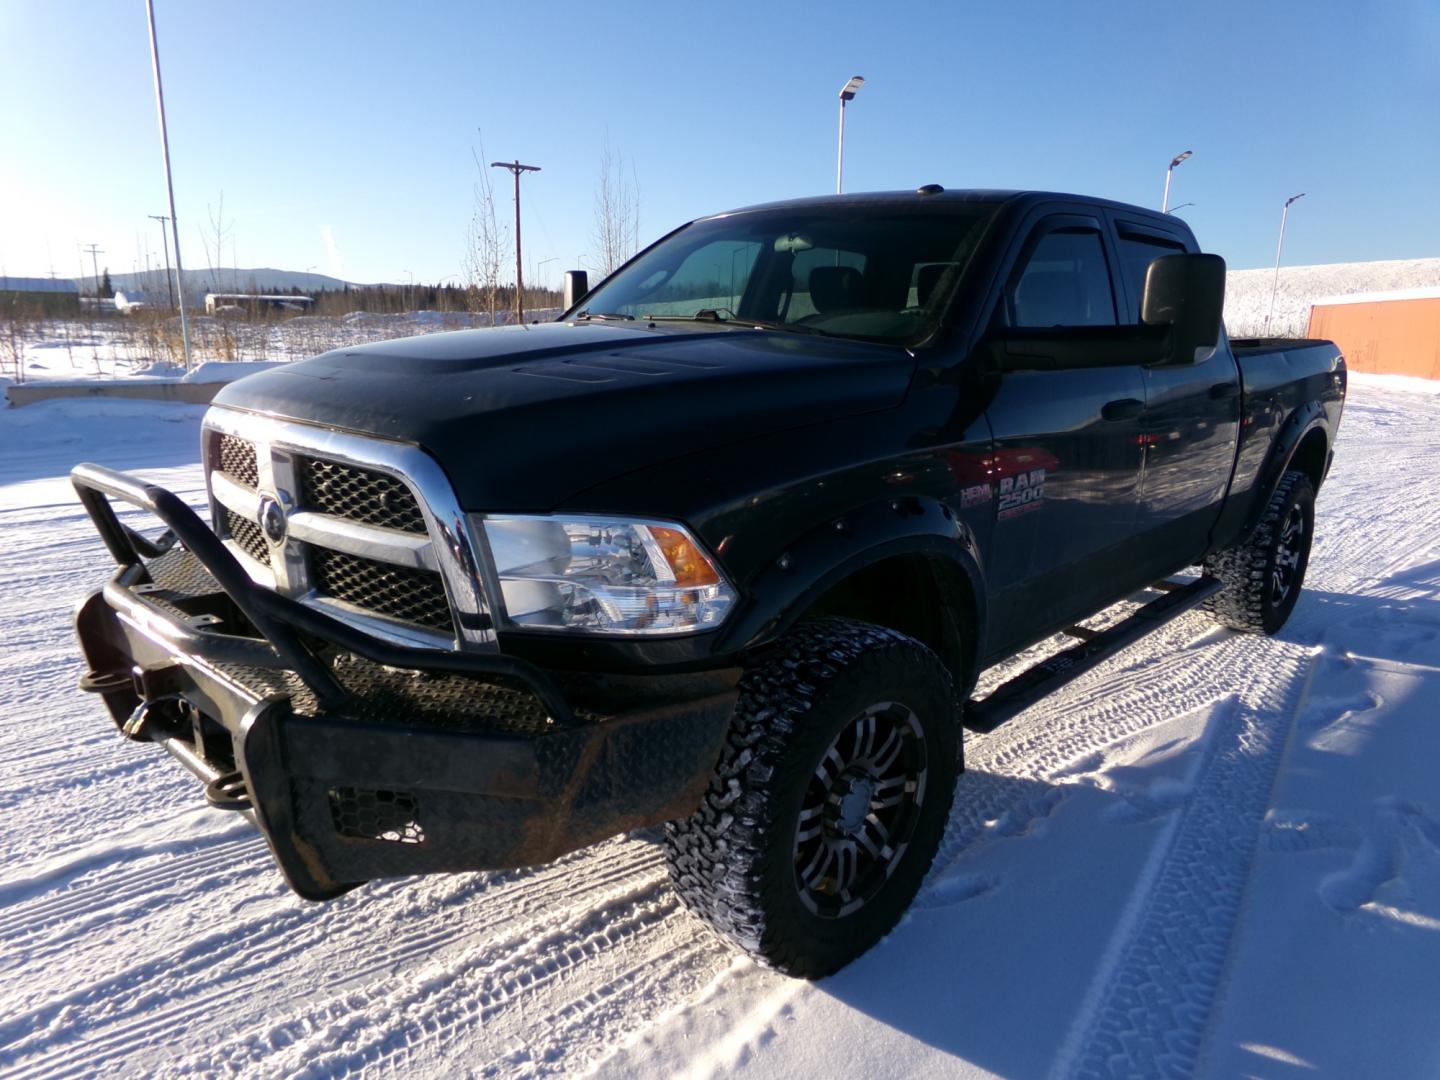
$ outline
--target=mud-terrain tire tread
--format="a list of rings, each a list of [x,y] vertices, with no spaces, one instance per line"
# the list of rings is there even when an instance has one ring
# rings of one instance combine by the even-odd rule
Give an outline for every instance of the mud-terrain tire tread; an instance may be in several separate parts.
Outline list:
[[[1237,631],[1260,634],[1274,634],[1284,625],[1303,585],[1303,569],[1287,602],[1287,608],[1277,621],[1268,601],[1270,585],[1270,562],[1280,526],[1294,503],[1308,501],[1310,508],[1307,524],[1307,552],[1304,562],[1308,567],[1308,545],[1313,538],[1313,505],[1315,496],[1312,482],[1306,474],[1297,470],[1289,470],[1282,476],[1257,526],[1246,541],[1208,555],[1203,562],[1204,573],[1223,582],[1226,587],[1203,602],[1203,607],[1221,624]]]
[[[909,906],[931,865],[949,815],[961,762],[960,704],[950,672],[930,648],[898,631],[846,618],[820,617],[804,621],[747,667],[723,751],[702,803],[689,818],[666,824],[666,859],[671,881],[684,905],[719,934],[763,964],[795,976],[815,979],[839,969],[886,934]],[[939,738],[927,760],[927,795],[910,846],[883,892],[843,922],[851,925],[847,943],[818,942],[797,925],[781,890],[795,890],[793,879],[766,869],[767,860],[785,865],[793,836],[784,819],[783,803],[793,792],[785,780],[801,747],[817,737],[818,726],[805,723],[813,715],[832,735],[838,718],[824,708],[831,690],[861,678],[878,678],[877,685],[913,687],[932,680],[927,694],[949,713],[926,724],[926,739]],[[769,848],[772,843],[785,846],[785,860]]]

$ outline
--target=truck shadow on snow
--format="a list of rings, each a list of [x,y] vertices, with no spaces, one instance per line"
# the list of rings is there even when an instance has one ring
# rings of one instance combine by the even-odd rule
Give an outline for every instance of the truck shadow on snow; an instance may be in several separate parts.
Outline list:
[[[1079,776],[1060,784],[971,769],[961,779],[946,841],[924,888],[898,928],[879,946],[821,984],[824,992],[885,1026],[1004,1076],[1043,1076],[1052,1066],[1105,958],[1107,948],[1165,822],[1179,807],[1155,805],[1147,811],[1125,793],[1105,790],[1100,776]],[[1140,776],[1129,781],[1143,789]]]
[[[1002,1075],[1043,1075],[1068,1061],[1079,1067],[1105,1038],[1096,1034],[1095,1002],[1113,993],[1119,956],[1155,885],[1156,859],[1167,854],[1169,829],[1190,806],[1206,741],[1234,739],[1224,705],[1211,708],[1201,730],[1157,743],[1136,760],[1120,761],[1107,751],[1047,774],[1056,783],[971,769],[962,777],[944,846],[912,910],[884,943],[820,985],[826,994],[884,1026]],[[1440,559],[1390,576],[1359,594],[1307,590],[1279,640],[1324,647],[1309,695],[1298,710],[1272,710],[1292,748],[1288,771],[1312,730],[1346,716],[1353,703],[1337,695],[1343,673],[1358,661],[1402,666],[1440,696],[1440,565]],[[1337,903],[1374,860],[1373,846],[1357,839],[1295,888],[1299,912],[1331,935],[1345,918],[1365,917],[1378,901],[1368,893],[1356,903]],[[1270,1020],[1263,1011],[1246,1023],[1273,1038],[1208,1048],[1277,1075],[1327,1070],[1326,1050],[1283,1019]],[[1249,816],[1217,838],[1221,844],[1250,843],[1258,851],[1236,879],[1242,889],[1266,853],[1283,849],[1287,833],[1268,818],[1285,809],[1283,776],[1266,816]],[[1440,947],[1440,919],[1385,924],[1385,956],[1397,958]],[[1331,769],[1360,770],[1384,767],[1361,748],[1340,751]],[[1387,798],[1368,800],[1355,816],[1360,836],[1386,816]],[[1159,973],[1160,981],[1215,981],[1214,972],[1184,967]],[[1294,958],[1249,942],[1260,951],[1259,966],[1285,972]],[[1176,1020],[1175,1028],[1193,1029],[1195,1054],[1208,1027],[1203,1015]],[[1233,914],[1215,924],[1223,932],[1223,956],[1233,961]],[[1374,961],[1360,960],[1343,978],[1367,976]],[[1194,929],[1177,913],[1174,932],[1183,936]],[[1435,862],[1440,867],[1440,825],[1434,826]],[[1137,1010],[1165,1007],[1137,998]],[[1210,1002],[1210,990],[1190,995],[1180,994]]]

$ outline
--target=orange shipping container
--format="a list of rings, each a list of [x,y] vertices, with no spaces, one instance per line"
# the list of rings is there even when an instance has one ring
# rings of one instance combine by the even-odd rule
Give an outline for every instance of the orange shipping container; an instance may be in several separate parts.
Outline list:
[[[1336,341],[1351,370],[1408,375],[1440,380],[1440,291],[1424,290],[1426,295],[1395,298],[1394,294],[1379,294],[1366,299],[1335,298],[1330,302],[1323,300],[1312,306],[1308,332],[1309,337]]]

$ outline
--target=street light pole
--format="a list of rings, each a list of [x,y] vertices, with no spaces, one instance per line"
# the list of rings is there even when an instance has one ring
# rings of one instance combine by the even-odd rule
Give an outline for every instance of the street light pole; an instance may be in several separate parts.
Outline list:
[[[841,89],[839,95],[839,123],[837,157],[836,194],[842,193],[843,187],[844,135],[845,129],[845,105],[855,97],[857,92],[864,84],[865,80],[863,76],[856,75],[850,78]]]
[[[532,278],[536,278],[538,274],[543,271],[543,267],[548,263],[558,261],[558,256],[545,259],[536,264],[532,268]]]
[[[187,371],[191,365],[191,351],[183,289],[183,272],[168,142],[168,135],[153,5],[153,0],[146,0],[154,81],[170,212],[169,216],[175,250],[175,293],[177,297],[181,321],[184,362]]]
[[[1301,192],[1287,199],[1282,210],[1282,219],[1277,247],[1277,252],[1272,285],[1272,293],[1263,332],[1268,336],[1271,321],[1273,313],[1278,285],[1278,277],[1289,209],[1293,203],[1304,197],[1305,193]]]
[[[1192,156],[1193,151],[1187,150],[1173,158],[1167,169],[1165,183],[1164,194],[1162,202],[1162,213],[1169,213],[1169,201],[1173,171],[1179,165]]]
[[[514,181],[515,229],[516,251],[516,317],[517,325],[523,324],[523,283],[521,255],[520,177],[522,172],[541,171],[539,166],[523,165],[517,160],[513,162],[492,162],[491,167],[502,168],[512,172]]]

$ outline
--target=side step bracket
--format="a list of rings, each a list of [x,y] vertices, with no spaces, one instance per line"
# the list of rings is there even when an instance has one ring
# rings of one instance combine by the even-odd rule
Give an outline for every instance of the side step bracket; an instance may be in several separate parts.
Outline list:
[[[1046,696],[1094,668],[1120,651],[1193,608],[1223,588],[1222,583],[1214,578],[1203,577],[1188,584],[1166,580],[1151,587],[1164,593],[1114,626],[1081,639],[1079,643],[1053,655],[1004,683],[982,699],[969,701],[965,707],[964,726],[971,731],[987,734]]]

